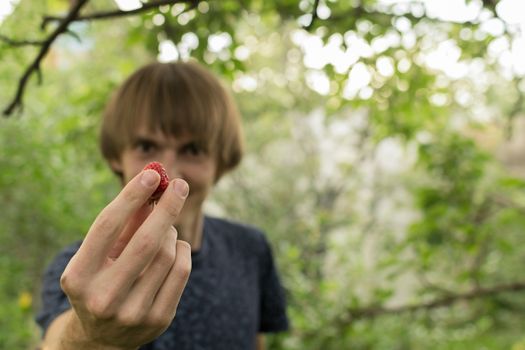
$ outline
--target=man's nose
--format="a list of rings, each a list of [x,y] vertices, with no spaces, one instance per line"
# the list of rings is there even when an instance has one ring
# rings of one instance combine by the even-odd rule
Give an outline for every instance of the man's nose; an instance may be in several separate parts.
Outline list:
[[[177,178],[183,178],[182,173],[180,170],[180,166],[179,162],[177,162],[176,156],[170,156],[165,158],[167,158],[164,162],[164,166],[170,180]]]

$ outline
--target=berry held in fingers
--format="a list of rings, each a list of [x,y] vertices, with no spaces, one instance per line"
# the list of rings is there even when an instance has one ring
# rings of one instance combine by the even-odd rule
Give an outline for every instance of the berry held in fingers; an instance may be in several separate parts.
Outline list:
[[[156,171],[160,176],[160,181],[158,186],[154,193],[151,195],[150,200],[155,201],[157,201],[161,196],[168,186],[169,184],[169,179],[167,174],[166,171],[161,163],[157,162],[151,162],[144,167],[144,170],[151,169]]]

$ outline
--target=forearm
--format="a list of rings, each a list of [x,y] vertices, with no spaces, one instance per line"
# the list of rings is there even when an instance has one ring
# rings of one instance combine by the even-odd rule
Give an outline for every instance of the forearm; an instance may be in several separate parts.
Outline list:
[[[74,313],[73,310],[65,312],[55,319],[49,327],[43,340],[41,350],[135,350],[138,348],[123,348],[106,345],[95,343],[85,337],[83,330]]]

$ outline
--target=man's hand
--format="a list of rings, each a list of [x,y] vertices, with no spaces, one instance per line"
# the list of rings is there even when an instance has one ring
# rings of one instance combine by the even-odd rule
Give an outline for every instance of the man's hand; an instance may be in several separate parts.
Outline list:
[[[177,233],[173,225],[182,208],[188,192],[188,184],[179,178],[172,181],[154,208],[147,202],[159,183],[159,176],[154,170],[145,170],[132,179],[115,199],[98,215],[81,246],[66,268],[61,278],[61,285],[70,300],[73,310],[66,319],[60,343],[66,348],[119,349],[133,349],[156,338],[168,327],[175,315],[177,306],[191,270],[191,250],[189,244],[177,240]]]

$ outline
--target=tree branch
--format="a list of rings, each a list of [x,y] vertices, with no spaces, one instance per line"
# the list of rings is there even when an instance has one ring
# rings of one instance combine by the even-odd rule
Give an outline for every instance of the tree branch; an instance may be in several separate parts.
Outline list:
[[[36,72],[40,74],[40,65],[42,60],[46,55],[50,47],[59,35],[67,31],[69,24],[74,21],[81,9],[89,0],[78,0],[71,8],[70,12],[63,18],[58,26],[47,39],[42,42],[40,50],[33,62],[29,65],[19,81],[18,87],[14,99],[3,112],[4,116],[8,116],[18,107],[22,108],[23,102],[22,100],[25,87],[31,75]]]
[[[116,18],[134,15],[149,11],[149,10],[158,8],[158,7],[166,5],[172,5],[178,3],[191,3],[196,4],[201,0],[158,0],[150,2],[146,3],[143,3],[142,7],[128,11],[116,10],[96,12],[82,16],[77,17],[74,21],[83,21],[100,20]],[[41,28],[45,29],[50,22],[60,21],[64,17],[50,16],[45,16],[42,21]]]
[[[12,101],[3,111],[3,115],[7,117],[13,113],[15,109],[23,107],[23,96],[25,88],[29,79],[33,73],[37,73],[39,78],[39,82],[41,82],[41,75],[40,66],[41,62],[48,52],[50,47],[60,34],[68,34],[80,40],[78,36],[68,28],[72,22],[94,20],[114,18],[135,15],[165,5],[172,5],[178,3],[190,3],[195,6],[201,0],[160,0],[144,3],[143,6],[137,9],[128,11],[116,10],[94,13],[83,16],[79,16],[80,9],[90,0],[78,0],[71,8],[68,14],[63,17],[48,16],[43,19],[42,28],[46,27],[49,22],[59,22],[57,27],[45,40],[39,41],[19,41],[8,38],[4,36],[0,36],[0,40],[12,46],[28,46],[26,45],[41,46],[40,50],[33,62],[29,65],[19,81],[15,96]]]
[[[0,41],[2,41],[8,45],[13,47],[30,46],[39,46],[43,45],[44,41],[38,40],[16,40],[0,34]]]
[[[495,15],[496,13],[495,9],[497,4],[498,4],[499,0],[482,0],[483,7],[490,9]]]
[[[317,12],[319,5],[319,0],[315,0],[313,6],[312,12],[311,15],[312,17],[310,23],[306,26],[303,28],[308,31],[314,26],[315,21],[318,17]]]
[[[463,293],[450,294],[432,301],[416,304],[405,305],[387,308],[380,306],[373,306],[362,308],[349,308],[342,316],[337,319],[337,324],[342,325],[346,325],[357,319],[375,318],[376,317],[389,314],[396,314],[408,312],[413,312],[423,310],[429,310],[441,307],[449,306],[460,301],[468,301],[487,297],[506,292],[517,292],[525,290],[525,282],[515,282],[517,283],[503,284],[485,288],[479,288]]]

